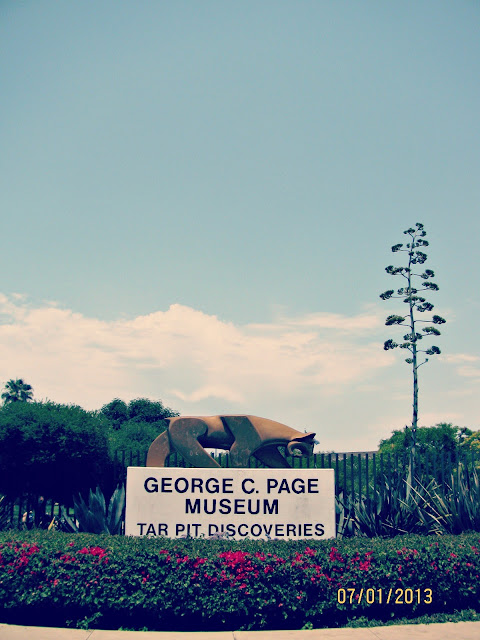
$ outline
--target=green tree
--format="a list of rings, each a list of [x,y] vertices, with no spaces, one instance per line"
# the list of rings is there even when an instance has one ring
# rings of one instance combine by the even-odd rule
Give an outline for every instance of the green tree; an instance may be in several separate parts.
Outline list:
[[[462,447],[471,451],[475,452],[480,453],[480,430],[466,434],[467,436],[462,442]]]
[[[161,422],[164,418],[178,416],[179,413],[163,405],[162,401],[153,401],[146,398],[138,398],[131,400],[128,404],[119,398],[114,398],[112,401],[102,406],[100,413],[108,419],[114,429],[120,429],[124,424],[130,420],[137,422],[147,423],[152,424],[152,423]]]
[[[108,419],[114,429],[120,429],[123,423],[129,419],[128,405],[123,401],[115,397],[112,401],[102,406],[100,413]]]
[[[56,404],[52,402],[13,402],[0,407],[0,492],[12,496],[26,494],[53,498],[60,502],[70,503],[74,495],[110,481],[110,460],[107,437],[100,419],[93,413],[85,411],[81,407]]]
[[[430,427],[422,426],[417,429],[417,440],[416,447],[419,454],[429,453],[434,451],[438,452],[453,453],[460,446],[464,444],[472,433],[469,428],[456,426],[451,423],[442,422]],[[401,454],[409,448],[410,445],[407,428],[402,430],[395,430],[389,438],[381,440],[379,444],[379,453],[396,453]]]
[[[145,458],[149,447],[158,435],[168,427],[165,418],[179,415],[178,412],[164,406],[161,401],[153,401],[146,398],[138,398],[131,400],[128,404],[117,398],[103,406],[99,413],[102,418],[107,420],[108,426],[107,431],[112,458],[118,457],[120,452],[125,452],[129,454],[138,455],[140,459]]]
[[[33,396],[33,391],[32,386],[24,382],[23,379],[10,379],[5,385],[5,391],[1,395],[5,405],[16,402],[27,402],[32,400]]]
[[[143,464],[150,446],[157,437],[161,433],[167,428],[167,423],[163,421],[153,423],[139,422],[130,420],[122,424],[121,429],[111,431],[109,435],[109,443],[112,458],[120,459],[123,451],[127,455],[139,456],[139,464]]]
[[[441,317],[435,314],[429,319],[419,319],[418,314],[432,311],[434,306],[419,294],[425,291],[433,292],[439,289],[438,285],[431,281],[435,274],[431,269],[426,269],[421,273],[416,272],[417,266],[426,263],[427,255],[420,249],[429,246],[428,241],[424,239],[426,235],[423,224],[416,222],[416,228],[410,228],[404,231],[405,235],[409,236],[410,240],[406,245],[397,244],[392,247],[392,253],[404,252],[408,258],[407,266],[397,267],[391,265],[385,268],[387,273],[393,276],[399,275],[405,279],[405,285],[395,292],[392,288],[379,295],[381,299],[386,300],[393,298],[401,299],[408,307],[407,312],[401,315],[389,315],[384,323],[388,326],[395,325],[407,327],[408,331],[403,337],[403,343],[396,343],[392,338],[384,342],[384,350],[390,350],[398,347],[410,351],[411,355],[404,360],[412,367],[413,381],[413,411],[411,429],[411,441],[412,463],[415,457],[415,449],[418,424],[418,368],[429,361],[426,355],[440,354],[440,349],[433,345],[426,349],[420,349],[420,343],[423,338],[441,335],[436,326],[447,322]],[[426,324],[419,333],[418,329],[419,322]]]
[[[164,418],[178,416],[179,413],[167,407],[165,407],[161,401],[152,401],[146,398],[137,398],[130,401],[128,405],[128,411],[129,419],[139,422],[155,423],[163,420]]]

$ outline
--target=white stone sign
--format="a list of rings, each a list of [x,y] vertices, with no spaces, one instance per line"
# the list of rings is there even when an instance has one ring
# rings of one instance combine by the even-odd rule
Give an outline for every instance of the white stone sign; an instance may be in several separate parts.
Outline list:
[[[127,474],[125,535],[138,536],[165,536],[170,538],[195,537],[230,537],[234,539],[311,539],[316,540],[335,537],[335,510],[334,469],[237,469],[128,467]]]

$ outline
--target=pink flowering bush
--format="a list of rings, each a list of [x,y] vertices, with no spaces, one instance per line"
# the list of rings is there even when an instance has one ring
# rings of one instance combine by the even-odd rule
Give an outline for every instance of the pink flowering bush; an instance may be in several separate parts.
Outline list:
[[[300,628],[306,624],[316,627],[342,625],[355,618],[389,619],[393,617],[412,617],[467,608],[480,610],[480,534],[434,537],[408,536],[391,539],[326,540],[321,542],[194,540],[152,539],[36,531],[21,533],[12,531],[0,533],[0,622],[60,626],[97,626],[101,628],[146,628],[156,630],[192,630]]]

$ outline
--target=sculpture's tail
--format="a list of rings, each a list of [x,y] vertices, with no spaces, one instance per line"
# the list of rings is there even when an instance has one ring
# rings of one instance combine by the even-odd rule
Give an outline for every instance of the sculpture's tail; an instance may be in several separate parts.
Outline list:
[[[159,435],[152,443],[148,451],[146,465],[148,467],[165,467],[166,460],[171,451],[168,433],[168,429],[167,429]]]

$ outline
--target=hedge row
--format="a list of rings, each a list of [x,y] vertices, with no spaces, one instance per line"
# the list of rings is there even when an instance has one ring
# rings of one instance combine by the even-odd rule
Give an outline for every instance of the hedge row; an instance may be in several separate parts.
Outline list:
[[[363,617],[385,620],[466,609],[480,610],[480,537],[479,533],[440,537],[405,536],[387,540],[378,539],[330,540],[319,542],[192,540],[153,539],[37,531],[23,532],[0,532],[0,622],[31,625],[170,630],[292,629],[342,626],[353,619]]]

